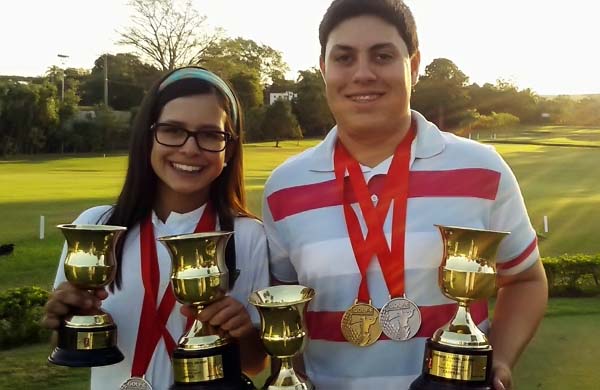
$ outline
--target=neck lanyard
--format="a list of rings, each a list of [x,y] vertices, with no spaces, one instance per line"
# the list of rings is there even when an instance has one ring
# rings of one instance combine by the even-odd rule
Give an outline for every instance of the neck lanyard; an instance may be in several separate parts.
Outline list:
[[[371,259],[375,253],[378,257],[391,297],[404,296],[404,250],[406,223],[406,211],[408,196],[408,181],[411,145],[415,137],[415,125],[413,121],[409,131],[397,148],[386,177],[381,198],[376,207],[371,202],[368,188],[358,162],[352,158],[342,144],[338,142],[335,149],[334,160],[335,173],[339,188],[343,197],[345,184],[344,173],[348,171],[352,189],[357,199],[368,229],[368,233],[364,239],[357,216],[346,198],[342,200],[347,229],[353,250],[361,275],[361,282],[358,295],[358,301],[365,302],[369,300],[366,272]],[[383,229],[383,225],[392,200],[394,200],[391,251],[388,246]]]
[[[140,227],[141,271],[144,288],[144,297],[137,336],[135,351],[131,373],[133,377],[144,377],[160,338],[164,340],[170,357],[177,346],[166,325],[175,304],[175,297],[171,288],[167,287],[157,310],[158,293],[160,276],[156,245],[151,215],[145,218]],[[195,229],[195,233],[216,230],[216,213],[210,201],[206,205],[204,212]],[[188,318],[188,324],[194,320]]]

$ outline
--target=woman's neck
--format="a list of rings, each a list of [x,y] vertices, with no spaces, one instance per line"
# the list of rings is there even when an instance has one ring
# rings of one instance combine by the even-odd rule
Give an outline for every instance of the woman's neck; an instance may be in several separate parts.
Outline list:
[[[209,198],[209,190],[202,191],[201,193],[187,194],[181,194],[165,188],[159,185],[156,200],[153,209],[157,216],[162,221],[165,223],[171,212],[174,212],[182,214],[190,212],[197,209],[206,203]]]

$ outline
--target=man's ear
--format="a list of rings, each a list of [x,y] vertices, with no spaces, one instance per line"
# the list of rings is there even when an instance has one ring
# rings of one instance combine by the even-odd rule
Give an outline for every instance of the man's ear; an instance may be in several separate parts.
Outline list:
[[[420,60],[420,51],[418,50],[411,56],[410,60],[411,64],[411,84],[413,87],[417,84],[419,75]]]
[[[319,58],[319,63],[321,75],[324,81],[325,81],[325,76],[326,70],[324,58],[321,55]]]

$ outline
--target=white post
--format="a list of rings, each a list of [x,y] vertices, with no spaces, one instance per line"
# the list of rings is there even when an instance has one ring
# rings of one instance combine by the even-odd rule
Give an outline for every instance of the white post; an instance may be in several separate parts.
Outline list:
[[[546,216],[544,216],[544,232],[547,233],[549,232],[548,221],[548,217]]]
[[[467,138],[472,139],[472,135],[473,134],[469,133],[469,137]]]
[[[45,218],[42,214],[42,216],[40,216],[39,235],[40,240],[44,239],[45,227]]]

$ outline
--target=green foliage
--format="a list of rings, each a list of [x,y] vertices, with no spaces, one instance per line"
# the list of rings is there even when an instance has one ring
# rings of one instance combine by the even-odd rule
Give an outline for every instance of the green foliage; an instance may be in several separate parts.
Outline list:
[[[44,80],[41,84],[31,84],[8,81],[0,83],[0,156],[15,153],[37,153],[45,149],[48,134],[59,125],[59,106],[56,86]]]
[[[199,63],[206,68],[216,72],[222,77],[226,79],[231,80],[235,74],[249,72],[251,73],[258,72],[262,84],[266,84],[276,79],[283,79],[285,74],[289,69],[288,65],[284,61],[281,53],[267,45],[259,44],[252,40],[239,37],[235,38],[224,38],[214,42],[204,51]]]
[[[20,345],[35,343],[48,339],[50,332],[42,328],[39,323],[43,314],[43,307],[49,296],[48,292],[38,287],[24,287],[22,288],[10,289],[4,292],[0,293],[0,349],[5,349]]]
[[[150,65],[144,63],[135,55],[128,53],[122,53],[114,55],[106,55],[108,86],[108,106],[116,110],[128,110],[140,104],[146,91],[150,88],[153,82],[159,78],[162,72]],[[105,56],[103,55],[96,59],[90,75],[84,79],[81,88],[83,105],[96,105],[104,102]]]
[[[296,116],[305,136],[308,137],[323,137],[333,125],[334,121],[326,100],[325,84],[318,69],[314,68],[309,70],[301,71],[296,86],[296,97],[293,101],[293,111]]]
[[[267,108],[262,126],[266,139],[270,139],[275,140],[277,148],[279,145],[279,141],[285,139],[298,139],[302,138],[302,134],[296,118],[292,112],[291,104],[289,101],[279,99]]]
[[[263,92],[260,81],[260,78],[257,72],[243,71],[245,72],[238,73],[232,76],[229,80],[240,100],[240,104],[244,113],[262,105],[263,101]]]
[[[473,130],[496,130],[500,131],[513,128],[519,124],[520,122],[519,118],[511,114],[507,113],[499,113],[493,112],[489,115],[475,115],[474,121],[470,124],[469,128]]]
[[[592,255],[577,254],[573,255],[566,254],[556,257],[543,258],[543,263],[548,280],[550,296],[572,296],[595,295],[600,294],[600,254]]]
[[[265,135],[262,128],[265,117],[267,106],[261,106],[255,107],[244,111],[245,119],[245,135],[244,140],[247,142],[255,142],[265,140]]]
[[[437,124],[441,129],[456,128],[465,118],[470,100],[467,88],[468,77],[450,60],[443,58],[438,58],[425,68],[425,75],[420,77],[418,82],[414,89],[411,100],[411,107],[415,109]]]

